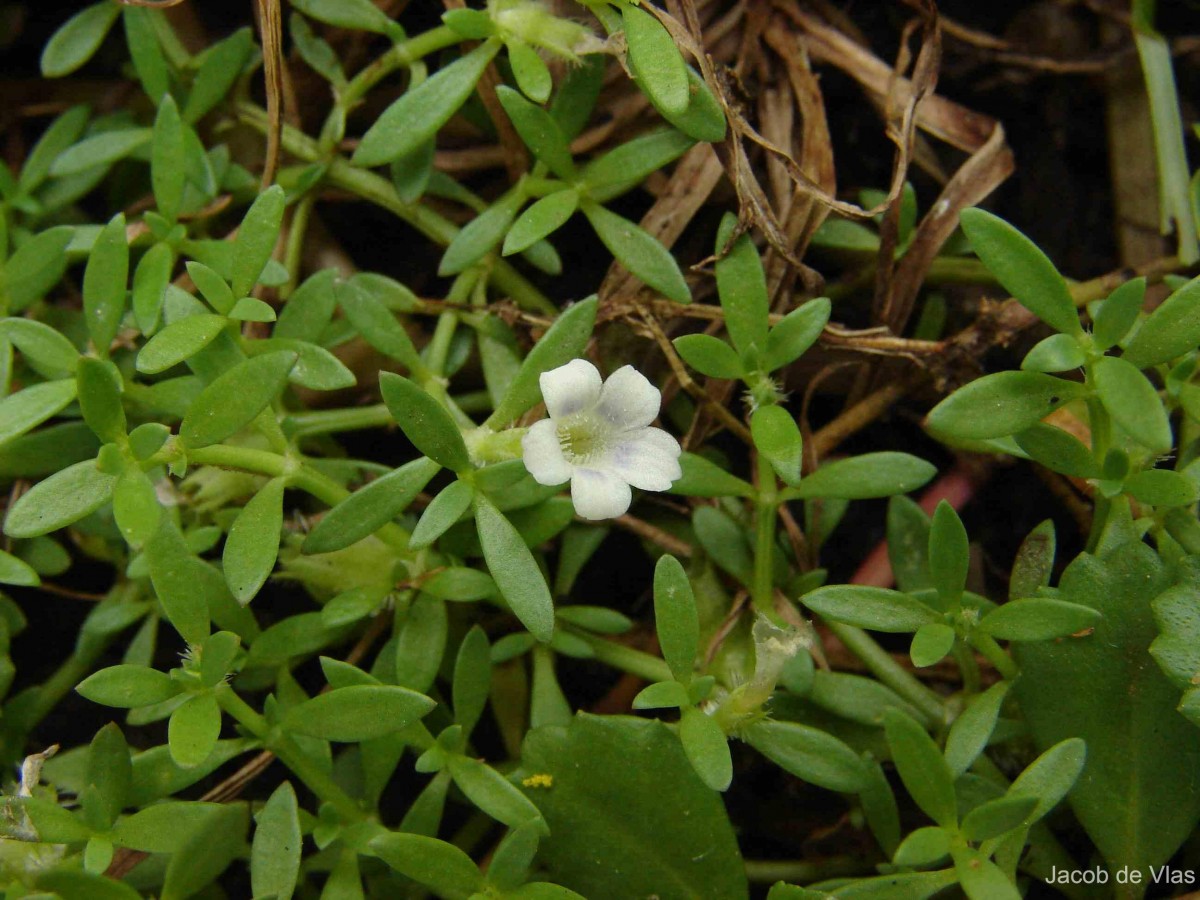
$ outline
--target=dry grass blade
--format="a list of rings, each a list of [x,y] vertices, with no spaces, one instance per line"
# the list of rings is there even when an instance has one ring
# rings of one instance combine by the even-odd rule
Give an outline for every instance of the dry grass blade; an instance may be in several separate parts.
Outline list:
[[[268,118],[269,122],[266,153],[260,187],[264,190],[274,182],[278,167],[281,143],[284,89],[281,10],[279,0],[257,0],[258,15],[262,46]]]

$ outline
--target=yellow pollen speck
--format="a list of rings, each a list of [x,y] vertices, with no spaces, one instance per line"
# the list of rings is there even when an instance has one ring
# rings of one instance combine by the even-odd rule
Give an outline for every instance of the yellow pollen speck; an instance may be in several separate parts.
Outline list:
[[[530,788],[552,788],[554,781],[553,775],[545,773],[536,773],[522,780],[523,786]]]

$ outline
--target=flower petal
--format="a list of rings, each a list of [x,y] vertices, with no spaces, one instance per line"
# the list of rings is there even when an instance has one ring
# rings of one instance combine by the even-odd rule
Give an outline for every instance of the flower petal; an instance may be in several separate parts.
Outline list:
[[[658,415],[661,404],[661,392],[649,382],[647,378],[631,366],[626,365],[613,373],[604,382],[597,409],[600,414],[618,428],[631,429],[648,426]]]
[[[681,448],[675,438],[661,429],[648,427],[628,432],[621,436],[621,440],[609,453],[608,464],[612,472],[633,486],[644,490],[665,491],[682,475],[679,459]]]
[[[601,377],[594,365],[583,359],[576,359],[562,366],[540,374],[539,381],[544,401],[551,418],[563,418],[594,406],[601,393]]]
[[[548,485],[562,484],[571,478],[572,468],[564,458],[559,442],[555,423],[549,419],[544,419],[531,426],[522,439],[523,461],[528,471],[539,484]]]
[[[614,474],[590,469],[576,468],[571,477],[571,496],[577,514],[585,519],[594,520],[613,518],[624,514],[629,508],[632,498],[631,490],[628,484]]]

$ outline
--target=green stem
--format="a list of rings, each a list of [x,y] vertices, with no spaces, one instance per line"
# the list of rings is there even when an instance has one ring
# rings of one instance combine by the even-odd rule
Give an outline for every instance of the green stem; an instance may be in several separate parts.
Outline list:
[[[659,657],[600,637],[584,630],[572,628],[568,626],[566,630],[590,645],[595,653],[595,658],[613,667],[653,682],[673,680],[673,676],[667,663]]]
[[[351,492],[330,478],[302,462],[267,451],[220,444],[202,448],[187,450],[188,462],[252,472],[277,477],[287,475],[292,486],[305,491],[330,506],[335,506],[350,496]],[[374,534],[397,550],[407,551],[409,533],[394,523],[387,523]],[[147,466],[159,461],[157,455],[142,465]]]
[[[460,35],[443,25],[434,28],[406,41],[397,44],[355,75],[341,92],[338,100],[340,105],[348,110],[358,103],[365,93],[397,69],[410,66],[415,62],[440,50],[461,42]]]
[[[971,634],[970,642],[984,657],[990,661],[1006,680],[1011,681],[1019,675],[1019,668],[1009,654],[989,635],[976,631]]]
[[[777,507],[777,498],[775,476],[769,465],[759,455],[756,461],[759,489],[756,501],[756,544],[751,592],[752,603],[758,612],[775,622],[774,603],[774,568],[773,564]]]
[[[370,171],[352,166],[342,158],[332,160],[326,179],[327,184],[350,192],[389,211],[428,238],[444,246],[449,244],[460,231],[455,224],[421,204],[406,204],[397,196],[394,186],[386,179]],[[497,260],[492,266],[491,279],[500,293],[509,296],[522,308],[557,316],[558,308],[506,260]],[[317,142],[294,127],[284,125],[282,132],[282,147],[289,154],[309,162],[321,161],[326,158]],[[253,104],[241,103],[236,110],[240,121],[265,134],[270,126],[265,110]]]
[[[314,192],[309,192],[297,204],[293,213],[288,233],[284,264],[288,272],[288,281],[279,291],[280,299],[285,300],[294,292],[299,282],[304,241],[316,196]]]
[[[1096,360],[1090,358],[1085,366],[1085,384],[1090,393],[1087,402],[1093,457],[1098,468],[1103,469],[1112,439],[1112,424],[1107,410],[1101,402],[1096,390],[1094,365]],[[1086,548],[1086,552],[1094,552],[1098,545],[1107,523],[1112,508],[1111,501],[1096,490],[1092,521]]]
[[[324,434],[362,430],[394,426],[395,422],[385,404],[380,403],[369,406],[339,409],[309,411],[294,413],[287,416],[283,424],[286,432],[296,439]]]
[[[969,695],[973,695],[979,692],[981,688],[981,682],[979,666],[970,648],[956,640],[953,652],[954,657],[959,667],[963,682],[964,691]]]
[[[781,881],[793,884],[808,884],[837,877],[864,876],[875,874],[870,862],[862,856],[848,855],[838,855],[814,861],[794,860],[745,860],[744,865],[747,877],[752,882],[769,884]]]
[[[344,821],[357,822],[365,818],[366,814],[357,802],[348,794],[284,733],[271,726],[265,718],[246,703],[228,684],[217,687],[215,694],[221,708],[264,745],[273,751],[280,761],[321,800],[334,806]]]
[[[926,726],[941,728],[946,718],[943,698],[919,681],[862,629],[830,620],[825,620],[827,627],[867,668],[877,679],[915,707],[924,717]]]

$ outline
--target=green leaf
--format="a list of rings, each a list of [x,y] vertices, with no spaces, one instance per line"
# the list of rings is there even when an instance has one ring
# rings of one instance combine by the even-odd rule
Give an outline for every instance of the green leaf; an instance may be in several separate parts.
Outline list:
[[[124,215],[118,214],[105,227],[97,238],[88,259],[84,274],[82,290],[85,321],[94,346],[102,358],[106,358],[111,344],[116,335],[125,306],[125,297],[129,271],[129,250],[126,238]]]
[[[312,18],[335,27],[383,34],[387,34],[396,26],[385,13],[368,0],[296,0],[290,5]]]
[[[1024,235],[1002,219],[980,209],[968,209],[960,214],[960,224],[974,251],[1010,294],[1029,310],[1056,330],[1065,334],[1080,335],[1082,331],[1074,302],[1064,280],[1044,253]]]
[[[314,343],[319,341],[322,333],[332,319],[337,303],[335,295],[335,285],[338,273],[336,269],[328,268],[312,274],[290,295],[279,313],[277,322],[272,332],[272,337]],[[360,293],[366,293],[355,284],[350,290]],[[389,314],[388,318],[395,324],[395,319]]]
[[[280,351],[247,359],[225,372],[204,388],[189,409],[180,426],[179,437],[188,448],[200,448],[222,441],[246,427],[267,407],[283,388],[297,357],[294,352]]]
[[[673,39],[662,24],[652,15],[642,10],[639,6],[626,4],[621,7],[629,66],[637,73],[639,85],[656,106],[671,114],[680,115],[687,109],[690,99],[686,65]]]
[[[791,774],[807,782],[830,790],[855,794],[866,787],[869,775],[866,766],[856,752],[836,737],[819,729],[793,722],[764,719],[748,726],[744,732],[745,740],[758,751]]]
[[[774,372],[791,364],[812,346],[820,336],[828,320],[832,305],[828,298],[821,297],[809,301],[789,313],[769,331],[767,337],[763,367],[766,372]]]
[[[1188,506],[1200,499],[1200,489],[1194,481],[1185,475],[1168,469],[1149,469],[1135,474],[1124,482],[1123,490],[1142,503],[1159,507]]]
[[[215,696],[209,692],[194,695],[171,714],[168,730],[168,743],[172,759],[182,768],[191,768],[204,762],[214,749],[221,730],[221,711]]]
[[[1144,301],[1147,280],[1143,277],[1131,280],[1118,287],[1104,300],[1100,302],[1093,316],[1093,339],[1098,350],[1106,351],[1124,339],[1136,322]]]
[[[167,63],[155,30],[155,13],[144,7],[125,6],[122,13],[126,41],[135,70],[145,92],[153,103],[159,104],[169,90],[170,80]]]
[[[112,363],[94,358],[83,358],[79,362],[76,374],[78,398],[84,420],[103,443],[123,442],[126,438],[126,421],[121,399],[122,383],[120,373]]]
[[[37,320],[22,318],[0,319],[0,338],[7,339],[23,356],[27,365],[47,379],[67,379],[74,374],[81,355],[71,342],[57,330]]]
[[[0,584],[5,584],[17,586],[36,586],[40,584],[40,579],[37,571],[26,562],[0,549]]]
[[[498,51],[500,43],[489,40],[407,91],[384,111],[364,135],[351,161],[357,166],[370,167],[382,164],[409,153],[433,138],[438,130],[454,115],[470,95],[487,66]]]
[[[222,315],[228,315],[235,304],[235,298],[231,289],[223,277],[210,267],[196,261],[188,261],[185,266],[189,276],[203,296],[216,311]]]
[[[459,274],[478,262],[498,245],[512,224],[517,212],[524,201],[524,195],[518,190],[514,189],[503,195],[460,230],[447,247],[438,268],[438,274],[443,277]]]
[[[1123,359],[1141,370],[1177,359],[1200,345],[1200,277],[1193,279],[1175,291],[1150,314],[1126,345]]]
[[[683,709],[679,727],[679,735],[686,755],[693,768],[709,788],[715,791],[724,791],[731,785],[733,773],[731,756],[726,735],[714,719],[698,709],[689,706]]]
[[[526,543],[508,519],[484,496],[476,494],[474,500],[475,516],[479,539],[488,568],[502,595],[514,613],[529,632],[543,642],[549,641],[554,631],[554,612],[552,598],[544,577]]]
[[[50,166],[49,174],[60,178],[74,176],[97,171],[101,167],[107,167],[130,155],[152,141],[153,131],[149,128],[128,128],[99,132],[85,138],[59,154]]]
[[[1048,424],[1040,422],[1014,435],[1017,445],[1035,461],[1054,471],[1077,478],[1095,478],[1100,476],[1100,470],[1090,449],[1075,437],[1062,429]]]
[[[45,871],[39,874],[36,883],[39,890],[51,892],[62,900],[137,900],[142,895],[123,881],[117,881],[108,877],[87,872],[59,868]]]
[[[789,485],[797,485],[800,481],[801,468],[803,460],[802,437],[798,426],[790,413],[779,405],[760,406],[751,416],[751,433],[756,449],[765,457],[782,480]]]
[[[1068,334],[1055,334],[1041,341],[1026,354],[1020,366],[1021,370],[1044,372],[1061,372],[1081,368],[1086,363],[1086,355],[1076,336]]]
[[[226,592],[223,578],[209,566],[191,554],[178,528],[169,517],[162,516],[158,532],[146,544],[144,550],[154,588],[169,621],[189,644],[202,644],[209,634],[209,606],[215,604],[216,597],[214,587]]]
[[[663,128],[627,141],[588,163],[581,173],[582,181],[587,185],[589,195],[598,202],[604,203],[638,186],[652,173],[664,168],[695,144],[694,139],[673,128]]]
[[[571,188],[554,192],[538,200],[524,211],[513,223],[506,234],[502,249],[502,255],[507,256],[522,252],[554,232],[573,216],[579,206],[579,193]]]
[[[412,603],[400,622],[395,654],[395,679],[398,684],[419,691],[426,691],[431,687],[439,671],[447,639],[448,617],[445,603],[421,592]]]
[[[95,460],[89,459],[69,466],[37,484],[10,507],[4,525],[4,533],[13,538],[29,538],[43,535],[73,523],[103,506],[111,498],[116,476],[98,470]]]
[[[691,682],[699,643],[699,618],[692,587],[680,562],[672,555],[662,555],[657,562],[654,577],[654,601],[656,630],[663,656],[676,680],[686,685]]]
[[[757,347],[760,352],[765,351],[767,342],[769,305],[765,275],[759,255],[749,234],[743,233],[730,243],[738,223],[736,215],[727,213],[722,220],[718,233],[715,251],[719,256],[715,266],[718,291],[727,329],[739,353],[745,358],[752,347]]]
[[[1056,549],[1056,539],[1053,521],[1046,520],[1034,528],[1024,540],[1018,550],[1010,578],[1009,599],[1014,600],[1034,596],[1039,588],[1048,586],[1053,568]]]
[[[32,429],[61,411],[75,399],[78,385],[73,377],[29,386],[0,399],[0,446]]]
[[[289,381],[312,390],[331,391],[352,387],[357,383],[354,374],[333,354],[322,347],[306,341],[272,337],[254,341],[246,348],[251,355],[280,351],[289,351],[297,354],[297,361],[289,375]]]
[[[427,392],[413,382],[394,373],[385,372],[380,375],[380,385],[385,403],[404,433],[421,453],[452,471],[461,472],[471,469],[471,461],[459,427],[446,409]]]
[[[609,252],[634,275],[669,299],[684,303],[691,302],[690,291],[671,253],[654,237],[634,223],[593,202],[586,202],[581,207],[596,233]]]
[[[183,120],[190,124],[194,124],[219,104],[236,82],[255,50],[252,33],[249,28],[241,28],[227,38],[210,46],[204,53],[183,110]]]
[[[679,354],[690,366],[705,376],[722,379],[739,379],[746,373],[741,359],[733,348],[723,340],[704,333],[696,333],[682,336],[672,341]]]
[[[448,766],[455,783],[471,803],[496,820],[514,829],[531,823],[541,832],[545,833],[546,827],[536,806],[506,778],[490,766],[476,759],[457,754],[449,756]]]
[[[63,225],[40,232],[20,246],[7,261],[4,266],[8,293],[11,300],[11,312],[19,312],[43,296],[58,282],[66,269],[67,259],[64,251],[73,239],[74,229]]]
[[[541,400],[540,375],[582,356],[593,331],[599,299],[592,296],[565,309],[526,356],[503,399],[485,423],[487,427],[495,429],[506,425],[519,417]]]
[[[153,334],[157,329],[175,261],[173,250],[169,244],[160,242],[151,247],[141,258],[134,273],[132,295],[132,306],[137,325],[144,335]]]
[[[1010,601],[985,614],[976,627],[985,633],[1004,640],[1021,641],[1040,641],[1066,637],[1096,626],[1102,615],[1091,607],[1059,599],[1033,597]]]
[[[884,714],[885,733],[894,763],[905,786],[919,807],[939,825],[950,828],[958,821],[953,777],[945,760],[932,739],[913,718],[895,709],[889,709]]]
[[[477,624],[467,634],[460,645],[453,673],[452,700],[455,722],[463,727],[464,734],[470,734],[483,712],[487,702],[491,685],[491,669],[490,646],[485,632]]]
[[[544,103],[549,100],[553,84],[551,74],[547,65],[535,50],[519,40],[509,40],[507,44],[509,62],[517,85],[526,96],[537,103]]]
[[[224,576],[234,598],[245,606],[256,595],[273,570],[278,552],[283,522],[283,495],[287,479],[275,477],[254,495],[237,516],[228,534],[222,558]]]
[[[409,543],[410,549],[421,549],[432,545],[446,530],[457,522],[470,507],[474,496],[474,490],[470,484],[456,480],[439,492],[422,514],[413,530]]]
[[[179,164],[184,154],[182,122],[175,101],[169,93],[165,93],[159,105],[154,128],[151,157],[151,182],[158,210],[172,223],[177,219],[184,192],[184,168]]]
[[[1019,371],[1007,371],[984,376],[964,386],[940,402],[928,415],[926,425],[933,432],[963,439],[983,439],[1005,437],[1030,428],[1054,410],[1083,395],[1084,385],[1042,373]]]
[[[896,865],[910,867],[923,867],[937,864],[950,854],[951,845],[949,833],[944,828],[930,826],[917,829],[908,835],[894,853],[893,860]]]
[[[720,509],[710,506],[700,506],[694,511],[692,522],[694,532],[706,554],[715,564],[746,586],[753,582],[754,561],[747,530],[729,514]]]
[[[622,716],[594,716],[579,714],[565,727],[546,726],[529,732],[522,751],[523,774],[546,774],[554,781],[549,789],[533,787],[525,789],[545,816],[551,832],[539,845],[538,859],[555,882],[588,897],[628,896],[633,897],[719,897],[723,900],[744,900],[748,895],[745,871],[721,797],[707,788],[694,773],[675,734],[659,722]]]
[[[1140,370],[1124,358],[1105,357],[1097,361],[1094,368],[1095,383],[1100,399],[1115,421],[1132,439],[1158,453],[1169,451],[1174,444],[1168,416],[1157,390]]]
[[[284,782],[273,793],[255,817],[257,822],[250,854],[250,872],[252,892],[255,897],[273,897],[277,900],[290,900],[296,886],[301,863],[302,835],[296,793],[289,782]]]
[[[905,453],[885,452],[865,454],[829,463],[804,478],[798,487],[784,490],[784,498],[791,499],[817,497],[846,499],[851,500],[890,496],[909,492],[926,484],[936,473],[936,468],[930,463]]]
[[[1083,553],[1065,570],[1058,588],[1062,600],[1091,607],[1100,615],[1090,636],[1076,640],[1019,644],[1014,651],[1023,675],[1013,686],[1037,747],[1048,748],[1071,737],[1086,740],[1087,762],[1069,799],[1077,817],[1114,871],[1124,865],[1139,868],[1164,864],[1200,819],[1200,793],[1183,786],[1179,774],[1200,766],[1200,733],[1174,711],[1179,692],[1155,665],[1147,665],[1146,652],[1157,631],[1149,604],[1170,585],[1170,576],[1155,553],[1138,541],[1116,546],[1101,558]]]
[[[987,745],[995,726],[1003,702],[1007,694],[1008,686],[1006,682],[999,682],[971,700],[970,704],[958,716],[951,727],[945,744],[945,759],[954,777],[959,777],[967,771]]]
[[[402,363],[411,372],[424,372],[424,367],[407,332],[390,311],[379,300],[353,281],[336,283],[334,290],[337,302],[354,328],[369,344],[382,353]]]
[[[932,581],[939,594],[949,602],[953,602],[960,598],[965,585],[969,563],[969,542],[965,528],[954,509],[946,500],[941,500],[933,514],[928,543],[929,564]]]
[[[1037,799],[1037,804],[1026,820],[1029,825],[1051,812],[1068,793],[1077,781],[1085,765],[1086,753],[1086,742],[1079,738],[1068,738],[1054,745],[1041,754],[1015,779],[1008,792],[1009,796],[1029,796]]]
[[[92,828],[103,831],[111,827],[122,810],[128,803],[132,777],[129,748],[118,726],[111,722],[96,733],[89,747],[87,757],[86,782],[78,794],[83,810],[83,818]]]
[[[118,477],[113,493],[113,512],[116,523],[127,543],[132,547],[139,548],[155,534],[162,512],[153,481],[139,466],[130,465]]]
[[[1021,900],[1021,894],[1003,871],[980,850],[956,845],[952,851],[955,864],[955,871],[965,893],[970,900]]]
[[[737,496],[752,497],[756,494],[753,486],[705,458],[688,452],[683,452],[679,460],[683,475],[673,483],[669,493],[687,496],[706,497]]]
[[[1037,805],[1037,797],[1017,796],[1002,797],[984,803],[970,811],[963,819],[962,828],[963,834],[968,840],[976,842],[992,839],[1022,826]]]
[[[373,533],[403,512],[438,471],[439,467],[433,460],[421,458],[410,462],[359,489],[324,516],[305,540],[302,551],[307,554],[325,553],[343,549]]]
[[[177,320],[156,333],[138,353],[136,367],[138,371],[147,374],[158,374],[190,358],[212,343],[229,322],[224,316],[202,313]]]
[[[410,689],[393,685],[358,685],[333,690],[289,708],[284,715],[281,726],[286,732],[339,742],[357,742],[380,737],[402,730],[429,712],[436,705],[433,700]]]
[[[20,193],[31,194],[43,183],[55,158],[75,142],[83,132],[90,116],[91,109],[83,105],[77,105],[68,109],[53,120],[26,156],[21,168],[17,184]],[[70,228],[62,228],[69,232]]]
[[[72,73],[86,63],[100,47],[120,12],[121,7],[107,0],[103,0],[81,10],[56,30],[45,47],[41,56],[40,65],[43,76],[50,78],[61,77]]]
[[[243,297],[250,294],[271,257],[278,237],[286,201],[284,189],[278,185],[273,185],[256,199],[245,216],[234,241],[233,262],[230,284],[234,297]]]
[[[85,698],[93,702],[116,708],[135,708],[163,702],[177,695],[182,687],[165,673],[151,668],[135,665],[119,665],[106,668],[94,673],[79,684],[76,689]]]
[[[682,708],[692,705],[687,690],[679,681],[663,681],[650,684],[641,690],[634,698],[631,705],[633,709]]]
[[[567,139],[551,114],[541,107],[527,100],[511,88],[502,85],[496,89],[496,94],[518,134],[537,159],[545,164],[552,172],[568,182],[576,180],[576,171]]]
[[[957,635],[951,626],[941,622],[922,625],[914,634],[909,652],[913,665],[917,667],[926,667],[934,665],[947,656],[953,648]]]
[[[469,856],[453,844],[419,834],[392,832],[373,838],[369,845],[372,851],[389,866],[404,875],[435,890],[440,896],[453,900],[466,900],[484,889],[484,878]]]
[[[248,806],[243,803],[222,805],[198,828],[190,835],[186,843],[173,853],[167,866],[159,900],[179,900],[196,895],[219,875],[244,851],[248,819]]]
[[[836,585],[818,588],[800,597],[803,604],[826,618],[863,628],[886,632],[914,632],[923,625],[940,620],[940,616],[929,607],[906,594],[888,589],[857,585]]]

